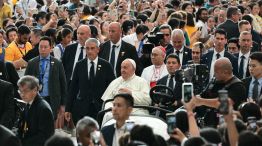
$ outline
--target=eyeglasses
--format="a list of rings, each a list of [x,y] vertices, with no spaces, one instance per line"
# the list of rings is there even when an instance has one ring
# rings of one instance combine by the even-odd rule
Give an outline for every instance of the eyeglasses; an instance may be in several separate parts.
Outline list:
[[[17,90],[18,93],[21,94],[26,94],[30,92],[31,91],[33,90],[27,89],[22,91],[21,90]]]

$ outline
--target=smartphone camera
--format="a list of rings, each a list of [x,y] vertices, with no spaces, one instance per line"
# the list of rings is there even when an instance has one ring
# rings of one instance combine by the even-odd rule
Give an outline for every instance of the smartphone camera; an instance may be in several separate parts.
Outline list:
[[[169,114],[170,113],[166,114],[167,129],[168,134],[172,134],[174,130],[176,127],[176,117],[173,113]]]
[[[229,109],[228,96],[228,91],[226,90],[220,90],[218,91],[220,104],[219,109],[219,113],[223,114],[224,115],[228,114],[229,113]]]
[[[257,128],[256,119],[256,117],[255,117],[251,116],[253,117],[248,117],[247,119],[249,127],[250,130],[255,132]]]
[[[100,139],[101,135],[99,131],[94,131],[90,134],[92,139],[92,140],[95,145],[100,143]]]
[[[191,99],[193,95],[193,84],[191,83],[183,83],[182,86],[182,100],[186,103],[188,103]]]

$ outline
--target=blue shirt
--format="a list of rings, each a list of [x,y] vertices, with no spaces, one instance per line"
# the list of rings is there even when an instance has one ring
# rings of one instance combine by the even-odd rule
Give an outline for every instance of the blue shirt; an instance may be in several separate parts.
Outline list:
[[[48,80],[49,79],[50,63],[50,56],[49,54],[47,58],[46,58],[47,60],[45,62],[44,69],[43,71],[41,67],[43,62],[42,60],[44,59],[44,58],[40,56],[39,71],[40,75],[39,73],[39,81],[42,82],[42,89],[40,93],[41,96],[44,97],[49,96]]]
[[[253,76],[251,82],[249,86],[248,97],[252,97],[253,93],[253,90],[255,78]],[[259,84],[258,87],[258,92],[259,94],[258,95],[260,96],[262,84],[262,78],[258,79]]]

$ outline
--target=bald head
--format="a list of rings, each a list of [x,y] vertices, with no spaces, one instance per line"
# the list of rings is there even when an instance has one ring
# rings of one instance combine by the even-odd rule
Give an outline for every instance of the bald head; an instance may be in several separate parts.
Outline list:
[[[78,27],[77,32],[77,38],[79,42],[82,46],[84,46],[87,39],[89,39],[91,35],[91,31],[89,26],[87,25],[82,25]]]
[[[159,66],[163,64],[164,63],[165,55],[166,57],[165,48],[161,47],[163,46],[159,46],[154,48],[153,47],[151,54],[151,61],[153,65]]]
[[[232,65],[229,59],[224,57],[221,58],[217,60],[216,59],[215,66],[216,67],[219,69],[231,72],[232,74],[232,69],[233,69]]]
[[[109,38],[112,43],[115,44],[119,41],[122,33],[121,32],[121,28],[120,23],[116,22],[111,22],[109,25]]]

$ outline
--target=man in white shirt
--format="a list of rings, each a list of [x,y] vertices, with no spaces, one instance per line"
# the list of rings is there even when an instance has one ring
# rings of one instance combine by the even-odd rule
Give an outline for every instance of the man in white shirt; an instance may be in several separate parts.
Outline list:
[[[229,59],[233,67],[233,71],[234,75],[237,75],[237,58],[233,55],[226,51],[225,50],[225,45],[227,42],[227,33],[222,29],[217,29],[215,32],[214,37],[214,41],[215,45],[214,49],[205,54],[201,57],[201,61],[200,62],[201,64],[205,64],[208,66],[210,73],[210,80],[213,78],[214,74],[214,65],[216,60],[222,57],[225,57]]]
[[[134,60],[130,59],[126,59],[122,62],[121,67],[121,76],[114,80],[109,85],[101,98],[104,101],[111,99],[116,95],[120,93],[128,93],[132,95],[134,99],[134,104],[137,105],[150,105],[151,103],[151,99],[149,95],[150,88],[148,84],[145,79],[135,75],[136,65]],[[133,113],[140,114],[148,114],[148,111],[143,110],[139,109],[135,109],[134,108]],[[105,105],[105,109],[112,107],[112,103],[108,103]],[[104,118],[105,119],[106,118],[106,114]]]
[[[126,120],[128,120],[131,113],[133,109],[134,101],[133,97],[129,94],[117,94],[114,98],[113,105],[112,109],[113,117],[116,121],[116,123],[114,124],[109,125],[105,127],[103,127],[101,131],[105,140],[106,144],[109,146],[119,146],[119,144],[118,142],[120,137],[124,135],[128,130],[125,124]]]
[[[239,38],[240,52],[234,55],[238,58],[238,73],[237,77],[240,79],[243,79],[250,76],[249,71],[248,62],[249,64],[249,58],[252,46],[252,36],[251,32],[246,31],[242,31]]]
[[[159,46],[152,49],[151,58],[152,65],[145,68],[142,73],[141,77],[145,79],[150,85],[151,88],[155,86],[157,81],[161,78],[168,74],[168,72],[165,64],[164,61],[166,55],[165,50],[166,49],[161,46]]]

